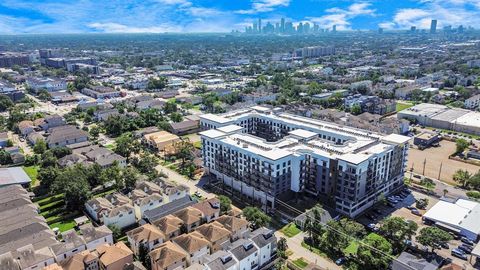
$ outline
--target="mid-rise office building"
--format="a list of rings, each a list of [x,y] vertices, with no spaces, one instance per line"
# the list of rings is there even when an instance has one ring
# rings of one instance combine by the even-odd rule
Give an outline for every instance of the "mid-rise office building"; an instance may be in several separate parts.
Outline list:
[[[384,135],[290,114],[259,106],[219,115],[207,114],[201,116],[201,124],[204,131],[200,133],[203,147],[202,151],[205,169],[222,182],[250,199],[262,202],[266,207],[275,208],[276,198],[291,197],[303,194],[312,196],[331,204],[341,213],[354,217],[375,203],[382,194],[389,194],[402,186],[405,168],[409,138],[397,134]]]
[[[308,47],[297,49],[294,52],[294,57],[305,58],[313,58],[318,57],[331,55],[335,55],[335,47],[328,47],[317,46],[313,47]]]

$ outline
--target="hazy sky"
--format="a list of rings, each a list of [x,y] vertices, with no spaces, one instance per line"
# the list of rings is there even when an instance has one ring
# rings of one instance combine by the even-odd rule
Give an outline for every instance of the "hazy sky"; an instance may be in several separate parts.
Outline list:
[[[126,32],[130,33],[147,32],[157,33],[162,32],[228,32],[233,29],[243,30],[245,25],[250,25],[252,21],[261,18],[265,21],[278,22],[282,16],[295,23],[302,22],[319,23],[322,28],[329,28],[336,23],[338,29],[376,29],[380,27],[387,29],[406,29],[414,25],[418,28],[428,28],[431,19],[437,19],[439,28],[448,25],[456,26],[461,25],[480,28],[480,0],[381,0],[363,1],[341,0],[0,0],[0,33],[66,33],[89,32]]]

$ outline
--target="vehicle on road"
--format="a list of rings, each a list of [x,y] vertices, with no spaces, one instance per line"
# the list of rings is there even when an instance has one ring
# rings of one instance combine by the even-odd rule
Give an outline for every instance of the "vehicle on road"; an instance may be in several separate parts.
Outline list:
[[[456,248],[452,250],[451,253],[452,256],[465,260],[467,260],[467,256],[466,255],[462,250]]]
[[[346,260],[346,258],[344,257],[342,257],[338,259],[335,261],[336,264],[340,266],[341,265],[345,264]]]

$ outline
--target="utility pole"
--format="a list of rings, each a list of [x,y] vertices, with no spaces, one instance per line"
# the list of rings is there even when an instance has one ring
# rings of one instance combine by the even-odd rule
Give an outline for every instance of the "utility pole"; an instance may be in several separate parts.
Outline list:
[[[437,179],[440,180],[442,167],[443,165],[443,161],[440,165],[438,177]]]
[[[425,171],[426,163],[426,159],[425,157],[423,164],[423,170],[422,175],[425,176]]]

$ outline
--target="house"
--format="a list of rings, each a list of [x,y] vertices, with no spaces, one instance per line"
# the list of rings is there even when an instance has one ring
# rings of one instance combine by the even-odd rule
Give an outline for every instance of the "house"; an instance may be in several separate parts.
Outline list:
[[[191,232],[201,224],[204,217],[203,218],[203,213],[199,210],[190,206],[186,208],[185,208],[174,213],[174,215],[181,219],[183,221],[185,229],[187,232]]]
[[[40,269],[49,265],[55,263],[55,258],[52,252],[49,247],[44,247],[39,249],[33,248],[35,247],[31,244],[28,245],[21,248],[17,249],[17,253],[18,255],[17,259],[21,269],[23,270],[27,270]]]
[[[108,118],[112,117],[119,116],[121,115],[117,109],[113,108],[109,109],[99,110],[94,113],[95,120],[98,121],[104,121],[108,120]]]
[[[216,252],[205,258],[206,262],[205,264],[209,270],[235,270],[239,269],[239,263],[233,255],[228,251],[220,250]]]
[[[167,241],[181,234],[181,229],[184,223],[181,219],[175,216],[171,215],[168,215],[164,217],[157,220],[152,223],[155,226],[164,234],[165,240],[166,241]]]
[[[187,186],[181,185],[176,185],[169,183],[165,182],[162,186],[163,190],[164,197],[165,197],[167,202],[171,202],[182,199],[188,196],[189,196],[189,189]]]
[[[40,128],[41,128],[45,131],[51,128],[53,128],[66,125],[66,123],[64,119],[60,115],[56,114],[52,115],[50,115],[45,117],[42,124],[40,124]]]
[[[136,223],[135,210],[133,206],[129,202],[129,199],[125,197],[128,201],[128,202],[118,200],[110,199],[114,202],[112,202],[105,198],[100,197],[89,200],[85,205],[86,211],[92,218],[98,222],[102,222],[105,226],[112,225],[118,226],[121,229],[132,225]],[[125,196],[116,194],[115,198],[116,197],[121,198]]]
[[[49,130],[50,134],[48,136],[46,141],[49,148],[62,147],[72,144],[78,143],[80,142],[84,142],[88,140],[88,133],[75,127],[71,125],[62,126],[53,128]]]
[[[80,269],[91,270],[98,270],[99,268],[99,260],[97,252],[92,252],[88,250],[87,250],[80,252],[60,262],[59,261],[60,266],[60,270],[76,270]],[[54,270],[56,269],[52,269],[50,270]]]
[[[150,252],[149,255],[151,259],[151,266],[152,270],[164,270],[183,269],[187,267],[187,261],[189,254],[176,244],[170,241],[168,241],[161,245],[157,248]]]
[[[249,232],[249,222],[245,219],[233,216],[225,215],[223,215],[216,219],[216,222],[220,223],[223,227],[229,231],[231,236],[231,240],[234,241],[240,238],[244,238],[247,232]]]
[[[21,135],[23,136],[27,136],[29,134],[34,131],[34,127],[33,122],[28,120],[24,120],[24,121],[19,122],[17,126]]]
[[[99,255],[100,269],[105,270],[114,270],[123,269],[124,266],[130,263],[133,263],[133,253],[124,243],[120,241],[113,245],[109,245],[105,244],[100,246],[96,249]]]
[[[51,246],[51,249],[55,256],[55,261],[60,262],[75,255],[76,254],[86,250],[86,243],[82,236],[78,235],[74,229],[72,229],[62,233],[62,241],[58,243]]]
[[[135,214],[137,218],[137,219],[141,219],[146,211],[154,209],[158,207],[164,203],[164,199],[161,193],[151,194],[150,195],[141,190],[135,189],[130,193],[130,197],[132,200],[133,205],[135,209]]]
[[[152,133],[160,131],[161,130],[157,127],[153,126],[152,127],[148,127],[141,129],[138,130],[133,132],[134,137],[136,138],[140,138],[144,136],[146,134]]]
[[[272,230],[263,227],[259,228],[251,233],[250,238],[255,244],[259,251],[259,267],[261,268],[271,262],[272,258],[276,255],[276,251],[277,239],[274,234]]]
[[[178,123],[174,122],[170,123],[170,127],[169,129],[172,133],[180,136],[192,133],[199,131],[200,125],[199,121],[191,120],[184,120]]]
[[[183,234],[175,238],[171,241],[175,243],[188,253],[189,255],[187,258],[187,264],[190,265],[194,263],[202,263],[204,257],[210,254],[210,242],[207,240],[200,234],[196,232],[191,232],[193,233]]]
[[[126,158],[117,154],[111,150],[107,148],[101,147],[93,147],[95,148],[90,151],[86,152],[84,155],[89,161],[94,162],[101,166],[102,168],[106,168],[111,166],[115,164],[122,168],[126,167]]]
[[[464,103],[465,108],[470,109],[475,109],[479,107],[480,103],[480,94],[476,95],[475,95],[465,100]]]
[[[219,217],[220,213],[220,202],[218,198],[213,198],[206,200],[193,205],[191,206],[201,211],[204,217],[206,222],[210,222],[217,219]]]
[[[180,142],[181,140],[178,136],[170,133],[166,131],[158,131],[160,132],[156,132],[143,135],[142,139],[142,143],[146,144],[149,147],[157,151],[171,151],[171,152],[175,151],[175,149],[174,145]]]
[[[184,196],[184,197],[177,200],[172,201],[168,201],[168,202],[154,209],[145,211],[144,215],[144,219],[150,222],[153,222],[170,214],[173,214],[178,211],[185,208],[190,206],[196,203],[190,196]]]
[[[24,187],[28,187],[31,181],[30,177],[25,172],[22,167],[9,167],[7,168],[0,168],[0,188],[12,185],[20,185]]]
[[[230,251],[239,263],[239,269],[246,270],[254,270],[258,268],[259,264],[258,249],[252,240],[240,239],[234,242],[233,241]]]
[[[85,241],[87,250],[95,250],[99,246],[103,244],[113,244],[113,234],[111,230],[105,225],[94,227],[90,222],[79,227],[80,233]]]
[[[121,94],[121,92],[115,89],[109,87],[99,86],[94,86],[90,88],[84,88],[81,92],[86,95],[92,97],[96,99],[106,99],[110,98],[119,97]]]
[[[414,255],[407,252],[402,252],[399,257],[395,260],[392,261],[390,269],[395,270],[435,270],[439,268],[435,265],[420,257],[420,258]]]
[[[160,229],[153,225],[149,224],[146,224],[127,232],[127,238],[131,248],[133,250],[134,254],[138,256],[140,248],[142,245],[147,248],[148,252],[152,251],[154,249],[165,242],[165,235]]]
[[[231,237],[230,231],[226,229],[219,223],[215,221],[215,222],[204,224],[198,227],[195,231],[203,236],[204,238],[210,242],[210,247],[212,252],[216,252],[218,250],[222,249],[229,241]]]
[[[65,90],[67,89],[67,85],[66,81],[62,79],[52,78],[27,78],[26,81],[27,87],[37,94],[41,90],[45,90],[49,92],[53,92],[58,91]]]

